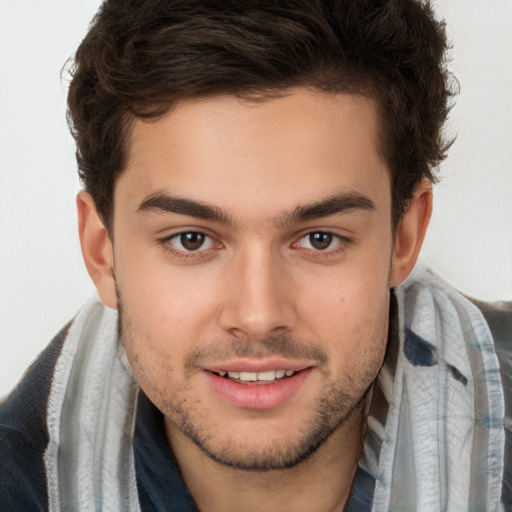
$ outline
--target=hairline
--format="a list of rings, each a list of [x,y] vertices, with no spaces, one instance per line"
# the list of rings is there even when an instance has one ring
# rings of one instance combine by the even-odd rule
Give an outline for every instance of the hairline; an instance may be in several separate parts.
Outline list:
[[[334,90],[323,88],[319,86],[297,81],[297,84],[269,87],[264,89],[248,88],[237,91],[230,91],[226,89],[199,94],[181,94],[177,97],[166,102],[159,102],[155,104],[152,110],[148,110],[144,115],[137,114],[134,107],[125,109],[121,122],[121,132],[120,143],[123,149],[124,167],[115,172],[107,217],[101,219],[111,237],[113,233],[113,220],[115,204],[114,198],[116,185],[120,176],[127,168],[133,143],[134,126],[136,121],[147,122],[156,122],[172,114],[173,110],[185,102],[227,97],[235,98],[255,104],[285,97],[298,89],[303,89],[335,95],[344,94],[363,97],[371,102],[375,113],[377,152],[382,159],[388,175],[391,195],[391,216],[393,233],[395,230],[401,217],[395,219],[394,210],[393,178],[392,171],[384,150],[385,138],[384,131],[385,115],[383,101],[375,91],[376,87],[372,83],[370,78],[364,86]]]

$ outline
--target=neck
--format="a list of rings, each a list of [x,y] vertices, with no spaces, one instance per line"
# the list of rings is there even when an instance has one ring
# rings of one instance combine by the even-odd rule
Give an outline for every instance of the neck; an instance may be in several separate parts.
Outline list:
[[[293,510],[297,512],[304,512],[313,510],[321,512],[342,512],[347,499],[360,455],[364,433],[364,399],[346,420],[311,457],[294,467],[280,470],[262,471],[247,471],[224,466],[214,461],[207,456],[189,439],[172,425],[166,422],[167,434],[188,489],[201,512],[232,512],[243,510],[251,512]]]

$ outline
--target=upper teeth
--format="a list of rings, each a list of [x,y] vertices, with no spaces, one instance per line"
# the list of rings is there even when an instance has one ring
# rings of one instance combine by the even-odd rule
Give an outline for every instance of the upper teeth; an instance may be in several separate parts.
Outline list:
[[[270,370],[272,371],[258,372],[237,372],[231,371],[227,372],[227,374],[230,378],[237,379],[248,382],[261,381],[271,381],[282,378],[286,375],[287,376],[291,376],[296,372],[293,370]],[[226,372],[222,371],[218,371],[219,375],[223,377],[226,375]]]

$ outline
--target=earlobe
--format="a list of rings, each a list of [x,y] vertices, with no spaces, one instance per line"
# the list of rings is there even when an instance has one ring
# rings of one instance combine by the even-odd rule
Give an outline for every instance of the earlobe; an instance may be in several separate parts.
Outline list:
[[[424,179],[417,186],[411,199],[397,227],[395,238],[395,245],[393,253],[390,286],[397,286],[406,279],[414,267],[421,249],[432,212],[432,205],[433,201],[432,192],[432,187],[428,180]]]
[[[114,262],[112,242],[108,233],[96,209],[95,203],[89,193],[82,191],[77,194],[77,205],[80,241],[84,261],[89,274],[95,285],[102,302],[107,306],[113,308],[117,308],[117,302],[115,289],[114,266]]]

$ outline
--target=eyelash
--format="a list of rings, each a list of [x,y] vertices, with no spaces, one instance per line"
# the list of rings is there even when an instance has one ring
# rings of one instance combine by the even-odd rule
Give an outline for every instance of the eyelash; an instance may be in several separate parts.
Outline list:
[[[222,248],[223,244],[204,232],[199,230],[190,230],[188,231],[182,231],[158,240],[164,251],[172,256],[185,260],[193,258],[206,258],[210,250],[217,250]],[[337,255],[345,250],[347,246],[352,243],[352,240],[337,233],[327,230],[309,231],[301,236],[298,240],[292,243],[291,247],[298,250],[302,249],[308,252],[310,257],[319,258],[324,258]],[[206,239],[210,239],[215,246],[210,248],[202,249],[202,246],[194,251],[189,251],[176,249],[171,243],[171,241],[188,234],[203,235]],[[315,234],[329,235],[339,241],[333,249],[318,250],[307,248],[303,248],[298,245],[301,241]]]
[[[216,242],[214,238],[202,231],[198,230],[189,230],[176,233],[170,236],[161,239],[157,242],[163,247],[164,251],[174,257],[177,257],[183,259],[198,258],[207,256],[206,252],[211,250],[211,248],[203,249],[201,247],[196,250],[188,252],[185,250],[176,249],[171,243],[172,239],[177,239],[184,235],[191,234],[200,235],[205,237],[205,239],[210,239],[215,246],[216,249],[220,249],[223,245],[219,242]]]
[[[335,232],[327,230],[312,230],[314,231],[309,231],[301,236],[297,241],[292,244],[292,248],[294,245],[298,250],[303,249],[308,252],[309,257],[318,258],[327,258],[337,256],[341,253],[346,250],[347,246],[352,243],[352,240]],[[315,234],[329,235],[339,241],[333,249],[327,249],[323,250],[319,249],[301,248],[298,244],[303,240]]]

